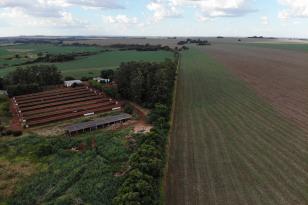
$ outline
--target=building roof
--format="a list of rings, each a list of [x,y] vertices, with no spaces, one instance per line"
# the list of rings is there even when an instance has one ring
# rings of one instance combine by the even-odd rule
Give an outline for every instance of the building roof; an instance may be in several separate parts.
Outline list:
[[[98,126],[100,126],[112,123],[121,121],[122,120],[127,120],[132,118],[132,116],[126,113],[122,113],[117,115],[111,116],[109,116],[97,119],[93,121],[86,122],[72,125],[65,127],[65,130],[69,132],[75,132],[86,129],[95,128]]]
[[[82,84],[82,81],[80,80],[72,80],[68,81],[64,81],[64,84],[67,85],[78,84]]]
[[[110,81],[110,79],[106,78],[96,77],[94,78],[93,79],[93,80],[100,81]]]

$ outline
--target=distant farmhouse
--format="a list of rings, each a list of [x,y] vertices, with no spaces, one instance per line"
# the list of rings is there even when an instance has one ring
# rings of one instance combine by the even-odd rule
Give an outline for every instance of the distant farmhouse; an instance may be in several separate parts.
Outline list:
[[[81,85],[84,83],[80,80],[71,80],[69,81],[64,81],[64,86],[67,87],[72,87],[80,85]]]
[[[94,79],[93,77],[93,80],[98,82],[101,83],[110,83],[110,79],[103,78],[99,77],[95,77]]]

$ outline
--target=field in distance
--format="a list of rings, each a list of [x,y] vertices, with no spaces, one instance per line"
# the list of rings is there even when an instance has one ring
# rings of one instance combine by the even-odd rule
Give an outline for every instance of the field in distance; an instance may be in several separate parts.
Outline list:
[[[35,60],[38,56],[39,53],[45,53],[57,55],[60,54],[67,54],[79,52],[97,52],[97,54],[86,56],[80,56],[73,60],[64,62],[46,63],[36,63],[39,64],[53,64],[57,66],[64,76],[71,76],[76,78],[87,77],[94,77],[98,75],[102,69],[113,69],[119,66],[121,62],[136,61],[140,61],[161,62],[168,58],[173,59],[173,53],[171,52],[159,50],[160,51],[137,51],[133,50],[125,51],[114,50],[106,52],[99,52],[108,48],[93,46],[85,46],[65,45],[67,46],[52,44],[18,44],[20,45],[6,46],[0,46],[0,77],[2,77],[11,71],[16,69],[17,65],[30,60]],[[35,63],[24,65],[22,66],[34,65]]]
[[[263,98],[258,96],[254,90],[220,63],[212,59],[202,50],[198,48],[193,48],[183,53],[182,60],[182,66],[180,70],[177,90],[174,125],[170,145],[167,181],[167,204],[194,204],[239,205],[243,204],[264,205],[272,205],[308,204],[307,184],[308,178],[307,165],[307,132],[294,123],[289,121],[278,112]]]

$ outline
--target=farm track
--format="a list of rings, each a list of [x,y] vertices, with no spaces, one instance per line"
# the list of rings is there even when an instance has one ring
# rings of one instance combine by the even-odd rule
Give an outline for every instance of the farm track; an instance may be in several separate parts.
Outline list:
[[[303,205],[308,204],[308,160],[308,149],[307,132],[288,120],[274,109],[264,100],[258,96],[243,82],[222,66],[211,59],[201,50],[193,49],[183,54],[182,66],[179,73],[174,121],[173,134],[170,141],[169,164],[167,176],[166,203],[172,205],[190,204],[255,205],[292,205]]]

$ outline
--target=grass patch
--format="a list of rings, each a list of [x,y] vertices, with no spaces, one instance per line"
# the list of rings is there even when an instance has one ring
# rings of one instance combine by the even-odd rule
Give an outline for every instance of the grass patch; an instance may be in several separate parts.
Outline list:
[[[40,204],[111,204],[111,200],[115,195],[118,188],[122,182],[123,177],[114,175],[124,170],[128,159],[131,153],[127,150],[125,137],[130,133],[130,129],[123,130],[114,132],[105,130],[79,135],[73,138],[64,137],[64,136],[48,138],[43,138],[35,136],[29,136],[5,142],[0,142],[2,161],[8,161],[15,166],[22,162],[28,161],[34,164],[40,164],[40,168],[30,177],[23,177],[12,189],[10,198],[2,196],[2,203],[27,205]],[[82,147],[84,151],[71,151],[72,147]],[[4,183],[11,184],[9,180],[5,178]],[[96,146],[93,145],[94,138]]]
[[[0,96],[0,121],[3,125],[7,125],[9,123],[10,115],[11,117],[10,111],[10,107],[9,109],[10,104],[9,99],[7,96],[1,95]]]

